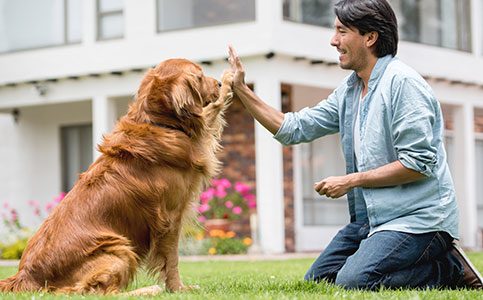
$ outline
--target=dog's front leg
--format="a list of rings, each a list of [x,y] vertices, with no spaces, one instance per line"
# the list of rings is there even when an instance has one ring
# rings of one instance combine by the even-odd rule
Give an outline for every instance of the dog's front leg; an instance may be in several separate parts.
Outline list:
[[[222,77],[222,85],[220,89],[220,94],[218,99],[214,102],[205,107],[203,111],[204,119],[210,127],[216,130],[220,130],[223,125],[222,117],[224,112],[228,107],[231,103],[233,96],[232,86],[233,82],[233,73],[230,71],[225,71]]]
[[[179,233],[179,229],[167,232],[160,242],[160,255],[165,258],[164,275],[166,289],[171,292],[181,291],[187,289],[183,284],[181,280],[179,275],[178,264],[179,260],[178,251]]]

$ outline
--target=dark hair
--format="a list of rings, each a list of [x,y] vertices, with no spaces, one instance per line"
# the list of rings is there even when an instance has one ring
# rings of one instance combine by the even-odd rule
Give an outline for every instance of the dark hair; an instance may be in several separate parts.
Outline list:
[[[340,0],[335,5],[335,13],[341,23],[348,27],[354,27],[358,29],[361,35],[374,31],[378,32],[378,38],[375,45],[375,53],[377,57],[382,57],[389,54],[396,55],[398,45],[398,33],[397,20],[394,11],[386,0]]]

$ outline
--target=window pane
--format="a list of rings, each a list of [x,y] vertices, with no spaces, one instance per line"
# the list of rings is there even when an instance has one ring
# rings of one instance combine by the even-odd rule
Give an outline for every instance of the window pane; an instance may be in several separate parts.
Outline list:
[[[64,11],[63,0],[45,0],[41,1],[35,0],[0,0],[0,51],[2,52],[62,44],[64,43]]]
[[[349,214],[347,206],[347,197],[344,196],[338,199],[330,199],[324,196],[317,195],[313,187],[313,183],[330,176],[345,175],[345,163],[341,149],[339,135],[330,135],[306,144],[301,144],[302,180],[303,184],[304,220],[304,225],[341,225],[349,223]]]
[[[103,16],[100,20],[100,30],[99,34],[100,34],[99,38],[102,39],[119,38],[123,36],[124,26],[124,19],[122,14],[115,14]]]
[[[255,20],[255,0],[179,0],[175,1],[169,0],[158,0],[158,31],[167,30],[196,27],[207,26],[222,24]]]
[[[471,47],[471,27],[470,0],[427,0],[423,1],[417,0],[389,0],[395,11],[399,25],[399,32],[401,40],[403,40],[465,51],[470,51]]]
[[[93,159],[92,154],[92,125],[80,125],[78,126],[69,126],[61,128],[62,161],[62,169],[63,191],[68,192],[73,186],[77,180],[80,173],[84,172],[92,162]]]
[[[100,12],[106,12],[123,10],[124,2],[123,0],[99,0],[99,6]]]
[[[322,26],[327,27],[332,27],[334,22],[335,16],[334,10],[333,8],[336,1],[334,0],[284,0],[284,18],[288,20],[309,24]]]
[[[82,33],[82,0],[67,0],[67,33],[68,31],[67,38],[68,42],[72,43],[81,41]]]

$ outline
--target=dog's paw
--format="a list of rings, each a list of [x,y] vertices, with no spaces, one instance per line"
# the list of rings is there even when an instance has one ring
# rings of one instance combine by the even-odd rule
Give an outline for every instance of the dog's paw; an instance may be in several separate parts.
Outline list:
[[[222,81],[221,79],[222,85],[220,91],[220,100],[224,102],[229,101],[233,98],[234,95],[232,90],[234,74],[232,71],[225,71],[222,76]]]
[[[231,88],[233,84],[234,76],[234,75],[233,71],[229,70],[225,70],[223,74],[222,75],[222,80],[221,78],[222,85],[228,86]]]
[[[123,293],[123,295],[130,296],[154,296],[159,294],[164,291],[163,290],[159,285],[156,285],[152,286],[141,288],[128,292]]]
[[[196,285],[187,285],[181,284],[181,285],[174,287],[167,287],[167,291],[172,292],[187,292],[200,289],[200,286]]]

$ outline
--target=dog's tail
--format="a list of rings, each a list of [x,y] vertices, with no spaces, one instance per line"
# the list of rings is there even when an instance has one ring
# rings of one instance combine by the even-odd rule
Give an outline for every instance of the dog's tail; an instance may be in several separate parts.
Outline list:
[[[26,276],[24,272],[20,271],[20,272],[13,276],[0,281],[0,292],[20,292],[37,291],[41,289],[41,286],[33,280],[27,276]]]

